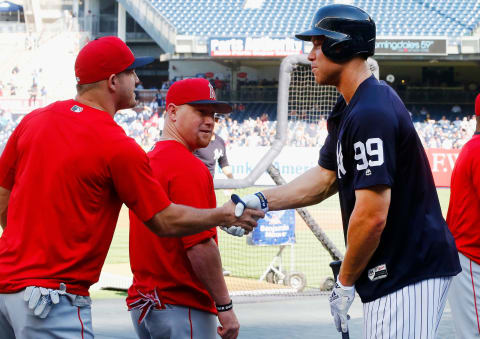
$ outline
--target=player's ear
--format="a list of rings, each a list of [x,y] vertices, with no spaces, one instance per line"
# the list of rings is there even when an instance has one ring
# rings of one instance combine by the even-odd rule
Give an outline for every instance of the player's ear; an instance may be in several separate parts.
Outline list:
[[[107,80],[107,84],[109,89],[111,90],[115,90],[115,86],[117,79],[117,75],[115,74],[111,74]]]
[[[176,121],[177,117],[178,106],[172,103],[170,103],[167,107],[167,114],[170,120],[174,122]]]

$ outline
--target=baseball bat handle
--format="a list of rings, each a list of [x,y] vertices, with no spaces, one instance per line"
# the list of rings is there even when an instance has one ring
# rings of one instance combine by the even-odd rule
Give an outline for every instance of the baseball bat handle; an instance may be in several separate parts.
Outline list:
[[[334,277],[334,279],[336,282],[339,272],[342,262],[341,260],[337,260],[330,263],[330,266],[332,270]]]
[[[337,260],[330,263],[330,266],[332,270],[334,276],[334,280],[337,281],[337,279],[340,269],[342,262],[341,260]],[[347,332],[341,332],[342,336],[342,339],[350,339],[348,330]]]

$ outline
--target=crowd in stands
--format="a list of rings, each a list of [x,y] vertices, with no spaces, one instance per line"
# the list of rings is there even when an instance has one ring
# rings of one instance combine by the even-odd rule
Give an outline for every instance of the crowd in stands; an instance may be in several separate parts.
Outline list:
[[[424,121],[416,121],[414,125],[425,148],[459,149],[469,140],[475,131],[476,121],[474,117],[458,117],[454,120],[448,120],[445,116],[438,120],[429,118]],[[219,127],[217,132],[225,141],[228,147],[237,146],[245,147],[270,146],[274,140],[276,132],[276,121],[268,120],[268,115],[264,114],[256,118],[250,118],[240,121],[227,117],[218,121]],[[150,149],[160,137],[164,122],[164,117],[160,110],[155,110],[155,105],[145,105],[139,109],[123,110],[115,115],[116,122],[146,150]],[[298,147],[321,147],[327,135],[326,120],[321,118],[315,122],[309,122],[302,120],[290,120],[288,124],[287,146]],[[3,148],[10,134],[22,118],[22,114],[11,114],[8,110],[0,108],[0,150]]]
[[[46,86],[42,83],[43,73],[41,68],[36,68],[29,74],[22,74],[24,73],[19,66],[15,65],[10,72],[9,76],[4,78],[5,80],[0,80],[0,98],[9,98],[13,99],[18,98],[28,98],[28,107],[34,107],[38,104],[43,102],[37,99],[44,99],[47,95],[47,91]]]
[[[425,122],[415,122],[414,124],[418,134],[425,148],[459,149],[471,138],[475,131],[476,125],[476,121],[475,117],[467,118],[469,117],[457,117],[452,121],[443,116],[440,120],[427,119]]]
[[[8,139],[15,128],[23,117],[23,115],[19,116],[12,115],[8,110],[2,109],[0,106],[0,151],[2,151]]]
[[[236,103],[234,107],[234,114],[219,121],[218,133],[225,141],[228,146],[254,147],[259,146],[270,146],[274,140],[276,132],[276,123],[274,115],[271,111],[262,114],[258,109],[271,109],[269,105]],[[423,107],[419,110],[414,110],[413,118],[415,127],[426,149],[427,148],[460,149],[473,134],[475,129],[475,119],[466,117],[460,106],[456,105],[440,119],[431,118],[429,112]],[[167,81],[162,84],[161,88],[152,97],[151,101],[144,103],[133,110],[125,110],[116,114],[115,119],[124,129],[128,135],[132,137],[146,150],[150,149],[160,137],[164,122],[163,109],[165,102],[165,93],[173,81]],[[42,104],[42,100],[47,96],[47,91],[42,82],[42,69],[35,69],[28,75],[16,66],[11,69],[9,76],[0,81],[0,98],[25,98],[28,105],[27,112]],[[287,146],[300,147],[321,147],[327,135],[326,122],[324,118],[311,122],[307,121],[303,117],[295,116],[288,122]],[[0,149],[2,149],[12,131],[24,115],[3,106],[0,100]],[[223,88],[222,80],[212,79],[213,87],[219,89]],[[248,86],[252,85],[246,81],[238,86]],[[260,85],[271,85],[265,79]],[[140,84],[136,89],[141,91],[144,87]],[[250,109],[253,114],[247,114]]]
[[[425,148],[459,149],[469,140],[475,131],[476,122],[475,117],[457,116],[455,120],[448,120],[444,115],[440,120],[435,120],[427,116],[425,120],[414,122],[415,127]],[[228,116],[218,121],[219,127],[217,132],[225,141],[228,146],[254,147],[259,146],[270,146],[274,140],[276,132],[276,121],[269,120],[268,115],[264,114],[255,118],[248,118],[242,121],[235,120]],[[133,110],[126,110],[119,113],[115,116],[115,120],[124,128],[127,134],[134,138],[146,150],[150,149],[159,138],[163,127],[164,118],[160,110],[155,110],[155,105],[146,105],[137,112]],[[287,146],[300,147],[317,147],[322,146],[327,135],[326,121],[323,117],[314,122],[293,119],[288,122]]]

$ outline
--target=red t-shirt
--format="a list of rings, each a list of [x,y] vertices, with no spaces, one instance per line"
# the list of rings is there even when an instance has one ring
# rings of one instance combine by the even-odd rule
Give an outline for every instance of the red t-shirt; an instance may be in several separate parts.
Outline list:
[[[142,226],[137,217],[130,212],[130,262],[135,281],[128,291],[127,303],[128,305],[140,298],[139,290],[144,295],[153,294],[155,289],[162,303],[187,306],[216,314],[216,309],[212,298],[194,273],[186,253],[187,249],[213,237],[217,242],[217,231],[213,224],[210,230],[193,235],[180,238],[160,237],[153,236],[149,230]],[[154,175],[165,190],[172,202],[199,208],[216,208],[216,201],[211,174],[203,163],[197,158],[183,145],[176,141],[159,141],[153,150],[148,154]]]
[[[458,251],[480,265],[480,135],[476,134],[473,138],[464,145],[455,164],[451,179],[451,192],[447,218],[447,223],[455,239]]]
[[[135,211],[142,220],[148,220],[171,203],[152,174],[145,152],[116,123],[107,112],[91,108],[72,100],[57,102],[28,114],[13,132],[0,159],[0,186],[11,190],[8,209],[7,226],[0,239],[0,293],[12,293],[30,285],[58,288],[60,282],[65,282],[68,292],[81,295],[88,295],[89,286],[97,281],[111,242],[122,202]]]

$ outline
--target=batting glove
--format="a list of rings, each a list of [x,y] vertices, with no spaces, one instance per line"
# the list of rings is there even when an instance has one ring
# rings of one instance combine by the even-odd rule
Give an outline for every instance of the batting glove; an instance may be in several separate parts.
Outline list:
[[[53,305],[58,304],[60,300],[60,295],[66,295],[66,288],[65,284],[61,284],[60,290],[46,289],[48,288],[33,286],[28,286],[25,291],[24,297],[24,301],[28,302],[28,308],[32,310],[34,315],[42,319],[47,317]]]
[[[231,197],[232,201],[236,204],[235,211],[235,216],[240,217],[245,209],[246,208],[261,210],[266,213],[267,213],[269,209],[267,200],[261,191],[257,193],[245,196],[241,198],[238,195],[234,194]]]
[[[334,322],[338,332],[348,332],[348,327],[347,322],[349,318],[348,311],[354,299],[355,295],[355,290],[354,286],[343,286],[338,279],[329,298],[331,313],[334,318]]]
[[[245,230],[242,227],[238,226],[233,226],[226,228],[228,227],[221,226],[220,228],[224,231],[229,234],[237,237],[241,237],[245,234]]]

